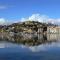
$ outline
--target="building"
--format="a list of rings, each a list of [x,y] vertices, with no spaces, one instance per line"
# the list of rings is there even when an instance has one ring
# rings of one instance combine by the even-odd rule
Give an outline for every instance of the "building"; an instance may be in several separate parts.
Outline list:
[[[48,26],[47,29],[47,33],[57,33],[58,34],[59,33],[60,35],[60,26]]]

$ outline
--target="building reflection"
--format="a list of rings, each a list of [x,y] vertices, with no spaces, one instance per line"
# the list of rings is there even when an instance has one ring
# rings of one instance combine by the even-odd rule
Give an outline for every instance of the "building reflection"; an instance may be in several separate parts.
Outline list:
[[[3,34],[0,33],[0,41],[7,41],[12,43],[21,44],[29,46],[36,46],[42,44],[54,42],[59,41],[60,37],[60,35],[58,34],[49,34],[45,35],[41,34],[33,35],[35,34],[26,34],[22,35],[14,34],[12,35],[7,33]]]

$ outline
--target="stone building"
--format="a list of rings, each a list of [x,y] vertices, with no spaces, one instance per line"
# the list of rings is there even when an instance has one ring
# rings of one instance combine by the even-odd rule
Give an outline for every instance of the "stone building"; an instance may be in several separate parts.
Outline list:
[[[48,26],[47,29],[47,33],[57,33],[58,34],[59,33],[60,35],[60,26]]]
[[[38,33],[43,33],[43,28],[41,27],[42,28],[38,28]]]

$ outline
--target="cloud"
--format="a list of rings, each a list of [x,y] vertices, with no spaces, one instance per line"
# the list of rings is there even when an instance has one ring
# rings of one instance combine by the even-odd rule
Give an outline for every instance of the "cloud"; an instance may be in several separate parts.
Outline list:
[[[22,22],[27,21],[27,19],[25,18],[21,18],[21,20],[18,20]]]
[[[60,22],[60,18],[55,18],[57,19],[51,18],[49,16],[37,14],[32,14],[32,16],[30,16],[27,18],[21,18],[20,22],[21,20],[21,22],[26,21],[37,21],[45,23],[49,23],[58,24],[59,26]]]
[[[40,21],[38,22],[43,22],[48,19],[48,16],[44,15],[37,14],[33,14],[33,15],[29,17],[29,20]]]
[[[16,22],[12,20],[8,20],[4,18],[0,18],[0,25],[10,25],[11,24]]]
[[[47,49],[46,50],[47,47],[42,44],[43,45],[36,46],[32,46],[28,48],[33,52],[35,52],[46,51]]]
[[[57,42],[53,42],[49,44],[49,43],[38,45],[40,46],[35,46],[27,47],[33,52],[37,52],[46,51],[56,48],[60,48],[60,42],[59,41]]]
[[[0,9],[6,9],[8,7],[6,6],[0,6]]]
[[[53,19],[55,18],[50,18],[49,16],[38,14],[32,14],[32,15],[26,18],[22,18],[19,20],[13,20],[15,21],[11,20],[7,20],[3,18],[0,18],[0,25],[2,25],[14,23],[27,21],[38,21],[44,23],[51,23],[60,25],[60,18]]]
[[[28,49],[32,52],[39,52],[46,51],[56,48],[60,48],[60,41],[56,42],[55,42],[43,44],[36,46],[28,46],[24,45],[20,45],[19,44],[20,48],[24,49]]]
[[[30,16],[27,18],[21,18],[22,23],[24,21],[36,21],[43,22],[48,19],[48,16],[44,15],[36,14],[32,14],[32,16]]]
[[[3,18],[0,18],[0,25],[5,25],[9,22]]]

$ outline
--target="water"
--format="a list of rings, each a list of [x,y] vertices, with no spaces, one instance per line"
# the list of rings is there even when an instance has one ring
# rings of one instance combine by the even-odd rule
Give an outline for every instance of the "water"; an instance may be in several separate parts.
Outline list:
[[[40,34],[36,35],[32,34],[23,34],[25,35],[11,34],[13,35],[6,33],[0,33],[0,60],[60,60],[60,35],[58,34],[50,34],[44,35]]]

